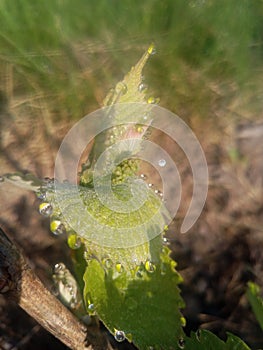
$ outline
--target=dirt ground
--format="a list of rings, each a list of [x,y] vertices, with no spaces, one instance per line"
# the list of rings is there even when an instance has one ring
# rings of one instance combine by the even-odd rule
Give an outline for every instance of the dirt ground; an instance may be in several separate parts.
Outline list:
[[[168,233],[173,258],[178,262],[178,268],[185,281],[181,287],[186,306],[183,312],[187,320],[186,332],[200,328],[211,330],[224,339],[226,330],[238,335],[254,349],[263,348],[263,336],[248,303],[245,294],[247,281],[254,281],[260,285],[263,291],[263,159],[263,115],[255,120],[235,121],[231,124],[225,120],[206,122],[205,127],[198,121],[192,121],[192,126],[200,140],[205,152],[209,169],[209,193],[203,213],[190,232],[184,235],[177,234],[184,208],[180,209],[179,214],[171,226]],[[7,101],[3,93],[1,100],[0,174],[17,171],[29,171],[41,178],[52,177],[55,155],[63,136],[70,127],[70,123],[64,124],[54,123],[44,100],[39,96],[29,99],[18,98]],[[52,289],[52,269],[56,263],[62,261],[69,267],[70,262],[68,250],[62,238],[53,237],[49,230],[49,221],[38,214],[38,202],[32,194],[5,184],[0,187],[0,225],[23,250],[35,272],[49,289]],[[0,350],[66,349],[66,347],[43,329],[15,304],[7,300],[4,295],[0,295]],[[187,162],[180,162],[184,181],[184,199],[186,204],[191,195],[191,172]],[[133,345],[118,344],[119,349],[132,349]]]

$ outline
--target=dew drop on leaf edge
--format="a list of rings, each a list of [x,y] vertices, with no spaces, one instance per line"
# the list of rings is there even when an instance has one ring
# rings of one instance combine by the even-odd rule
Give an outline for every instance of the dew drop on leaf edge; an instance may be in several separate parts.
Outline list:
[[[83,254],[84,261],[85,260],[88,262],[89,261],[91,257],[90,253],[89,253],[86,249]]]
[[[163,196],[163,195],[162,191],[161,191],[157,189],[153,192],[155,192],[155,194],[162,198]]]
[[[143,83],[140,83],[138,87],[138,91],[141,92],[145,91],[147,89],[147,85]]]
[[[181,316],[183,317],[180,317],[180,321],[183,328],[184,327],[186,326],[186,321],[185,317]]]
[[[61,221],[57,220],[53,220],[50,224],[50,229],[53,234],[57,235],[61,235],[65,233],[66,232],[64,224]]]
[[[39,205],[39,213],[42,215],[47,217],[51,215],[53,211],[53,208],[51,204],[49,203],[44,202]]]
[[[122,273],[124,270],[124,268],[122,264],[120,263],[116,263],[116,265],[115,266],[118,273]]]
[[[180,338],[178,341],[178,345],[180,349],[184,349],[185,345],[185,342],[183,338]]]
[[[104,265],[106,269],[111,269],[113,266],[113,262],[110,258],[106,258],[104,259],[103,260],[103,265]]]
[[[56,274],[64,270],[65,269],[65,265],[62,263],[57,263],[56,265],[55,263],[54,269],[54,273],[56,273]]]
[[[90,303],[87,308],[88,312],[90,315],[94,315],[95,313],[95,307],[93,303]]]
[[[164,245],[169,245],[169,241],[167,237],[163,237],[162,240]]]
[[[73,233],[68,236],[68,241],[67,239],[68,245],[69,247],[74,250],[80,248],[82,243],[80,237],[79,237],[75,234]]]
[[[152,96],[148,98],[147,103],[150,104],[156,104],[157,100],[153,97]]]
[[[120,342],[124,341],[126,336],[125,337],[125,332],[120,330],[116,330],[114,336],[115,340],[119,342]]]
[[[156,54],[156,49],[154,45],[155,44],[151,44],[147,51],[148,51],[148,54],[152,55]]]
[[[147,260],[145,263],[145,268],[147,272],[151,273],[155,272],[156,268],[156,267],[151,261]]]
[[[135,270],[135,276],[138,278],[142,278],[143,276],[143,270],[142,266],[137,266]]]

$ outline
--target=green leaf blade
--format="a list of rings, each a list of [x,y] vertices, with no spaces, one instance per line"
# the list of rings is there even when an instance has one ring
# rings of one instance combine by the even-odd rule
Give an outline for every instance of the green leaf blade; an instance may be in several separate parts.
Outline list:
[[[204,330],[199,330],[198,333],[191,332],[191,337],[187,337],[185,343],[184,349],[187,350],[250,350],[250,348],[238,337],[230,333],[227,333],[228,337],[226,342],[223,341],[210,331]]]
[[[179,293],[178,285],[181,281],[181,277],[175,272],[172,261],[167,255],[168,252],[163,256],[162,261],[163,265],[159,264],[155,266],[155,270],[151,273],[147,271],[142,267],[140,271],[141,275],[136,275],[136,270],[133,276],[127,270],[115,277],[113,271],[106,272],[98,261],[93,260],[89,263],[84,276],[85,285],[84,294],[84,299],[91,299],[94,304],[97,314],[113,335],[116,330],[124,331],[128,339],[134,343],[141,350],[148,349],[152,346],[155,349],[176,349],[179,339],[183,337],[182,324],[180,309],[184,306]]]
[[[249,281],[248,286],[247,292],[246,294],[248,299],[250,303],[256,318],[262,330],[263,330],[263,300],[260,296],[260,290],[259,286],[254,283],[250,282]]]

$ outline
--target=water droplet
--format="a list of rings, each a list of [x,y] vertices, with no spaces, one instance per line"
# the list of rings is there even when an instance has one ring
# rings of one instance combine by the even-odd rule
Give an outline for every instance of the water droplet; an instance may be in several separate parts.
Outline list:
[[[143,265],[140,265],[136,267],[135,270],[135,276],[139,278],[142,278],[143,276],[143,274],[144,270]]]
[[[147,178],[148,177],[144,174],[141,174],[140,177],[141,179],[146,180]]]
[[[158,165],[161,167],[164,167],[166,164],[166,160],[165,159],[161,159],[158,161]]]
[[[56,265],[55,263],[54,269],[54,273],[57,274],[65,270],[65,265],[62,263],[57,263]]]
[[[40,190],[36,192],[36,194],[37,198],[41,200],[45,200],[46,198],[46,191],[42,188],[40,188]]]
[[[143,271],[142,270],[138,270],[136,273],[136,277],[141,278],[143,277]]]
[[[137,124],[139,125],[136,125],[135,131],[138,133],[143,133],[144,132],[144,128],[143,125]]]
[[[121,82],[119,82],[116,87],[116,88],[115,92],[119,94],[120,92],[122,95],[126,94],[128,89],[127,90],[127,85],[125,83]]]
[[[156,192],[154,193],[161,197],[163,197],[163,193],[159,190],[157,189],[153,192]]]
[[[89,314],[94,314],[95,312],[95,307],[93,303],[89,303],[88,307],[87,307]]]
[[[178,344],[179,348],[184,349],[185,345],[185,342],[183,338],[181,338],[178,340]]]
[[[120,263],[116,263],[116,269],[118,273],[122,273],[124,270],[124,268],[122,264]]]
[[[83,254],[83,258],[88,262],[89,261],[91,257],[89,252],[85,250]]]
[[[111,259],[107,258],[103,259],[103,265],[104,265],[106,269],[111,269],[113,267],[113,263]]]
[[[148,118],[147,114],[146,116],[145,114],[143,117],[144,120],[147,120]]]
[[[152,55],[156,54],[156,49],[154,45],[155,44],[151,44],[147,51],[148,51],[149,54]]]
[[[186,321],[185,317],[182,316],[180,319],[180,320],[182,327],[185,327],[186,325]]]
[[[66,231],[64,224],[61,221],[57,220],[53,220],[50,224],[50,229],[53,234],[58,235],[64,234]]]
[[[148,185],[149,188],[153,188],[154,186],[154,184],[150,183]]]
[[[115,331],[114,337],[116,341],[121,342],[125,340],[125,333],[124,331],[116,330]]]
[[[167,237],[163,237],[162,241],[163,239],[163,244],[165,245],[169,245],[169,241]]]
[[[155,98],[151,96],[151,97],[148,98],[147,103],[150,104],[155,104],[156,103],[156,99]]]
[[[80,238],[80,237],[75,234],[70,234],[68,237],[67,243],[68,241],[68,246],[72,249],[77,249],[81,247],[82,242]]]
[[[47,217],[51,215],[53,211],[53,208],[51,204],[49,203],[44,202],[39,205],[39,213],[42,215]]]
[[[139,92],[143,92],[144,91],[148,89],[146,88],[148,88],[146,84],[142,83],[141,82],[138,86],[138,90]]]
[[[5,178],[2,176],[0,176],[0,183],[5,181]]]
[[[146,271],[149,271],[147,272],[151,273],[155,272],[156,268],[156,267],[151,261],[147,260],[145,263],[145,267]]]

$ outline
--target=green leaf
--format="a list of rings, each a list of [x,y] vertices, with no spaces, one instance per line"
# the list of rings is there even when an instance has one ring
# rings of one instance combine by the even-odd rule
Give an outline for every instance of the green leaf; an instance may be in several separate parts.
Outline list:
[[[123,127],[120,126],[106,130],[95,137],[95,141],[90,154],[89,159],[81,174],[80,183],[84,185],[91,182],[94,166],[97,160],[106,147],[108,147],[118,141],[127,138],[127,134],[133,135],[139,137],[143,137],[146,130],[147,130],[147,125],[134,131],[134,126],[127,127],[127,123],[134,119],[134,115],[137,118],[136,123],[141,124],[139,123],[145,124],[144,117],[148,114],[151,109],[153,104],[158,102],[158,99],[146,96],[147,91],[146,86],[143,81],[142,71],[148,59],[154,51],[154,47],[152,44],[133,68],[132,67],[129,73],[125,76],[123,80],[117,83],[114,89],[109,92],[103,102],[104,107],[112,106],[112,108],[105,109],[105,114],[112,110],[113,110],[114,119],[116,122],[123,123]],[[118,108],[113,109],[115,104],[118,104]],[[131,103],[128,109],[127,107],[127,103]],[[137,168],[135,170],[136,173]]]
[[[230,333],[227,333],[228,337],[226,343],[220,339],[215,335],[209,331],[205,330],[200,330],[196,333],[192,332],[191,337],[187,337],[183,348],[186,350],[250,350],[250,348],[238,337]]]
[[[205,330],[200,330],[196,333],[192,332],[190,338],[186,338],[184,349],[189,350],[220,350],[227,349],[225,343],[217,337],[217,336],[210,332]]]
[[[142,80],[142,71],[146,63],[149,58],[155,51],[153,43],[144,54],[135,66],[131,68],[130,72],[127,74],[121,82],[117,83],[116,87],[110,91],[104,100],[103,103],[104,106],[108,106],[117,103],[143,102],[145,102],[145,98],[146,88],[144,88]]]
[[[258,285],[254,283],[250,282],[249,281],[248,286],[247,292],[246,294],[248,299],[250,303],[256,318],[262,330],[263,330],[263,300],[260,296],[260,289]]]
[[[99,178],[99,183],[94,184],[93,170],[100,154],[108,147],[119,141],[130,137],[143,138],[149,125],[143,125],[145,116],[150,112],[152,105],[158,101],[153,98],[146,99],[146,93],[142,81],[142,70],[148,58],[153,52],[152,45],[139,61],[116,87],[109,93],[104,101],[104,106],[110,106],[106,111],[106,118],[110,115],[120,126],[111,128],[96,136],[91,155],[81,174],[79,192],[74,197],[69,185],[62,185],[59,205],[55,202],[52,191],[47,192],[46,198],[53,208],[53,215],[56,223],[62,221],[68,231],[72,226],[81,237],[85,247],[86,271],[84,275],[84,298],[88,312],[97,314],[111,333],[121,340],[125,337],[141,349],[176,349],[179,341],[183,336],[182,326],[186,323],[180,312],[183,302],[180,296],[178,286],[182,279],[175,270],[175,263],[169,256],[170,252],[168,248],[163,248],[162,240],[165,223],[164,217],[169,215],[160,197],[145,184],[138,185],[136,160],[130,159],[139,149],[133,147],[131,153],[126,151],[124,161],[120,161],[122,154],[111,152],[104,162],[104,169],[113,158],[118,166],[110,179],[103,172]],[[111,201],[109,206],[102,204],[109,199],[109,193],[104,189],[108,180],[111,180],[111,189],[117,199],[125,204],[132,196],[136,203],[135,207],[129,206],[129,212],[116,211]],[[134,126],[129,124],[135,117],[139,117]],[[138,207],[138,205],[144,194],[148,194]],[[101,197],[96,193],[99,188]],[[129,109],[125,103],[130,102]]]
[[[95,312],[103,322],[113,335],[117,331],[123,331],[129,341],[133,341],[140,350],[152,348],[157,349],[176,349],[179,339],[183,337],[182,324],[184,321],[178,308],[183,307],[183,302],[179,294],[178,284],[181,282],[181,278],[174,269],[175,263],[169,258],[169,249],[165,249],[161,256],[161,262],[153,267],[150,271],[147,271],[147,263],[145,266],[141,265],[140,269],[133,273],[125,270],[117,274],[114,268],[106,269],[101,263],[96,260],[91,260],[88,265],[84,276],[85,286],[84,295],[87,305],[94,304]]]
[[[186,323],[180,312],[183,302],[179,293],[178,284],[182,281],[175,269],[175,263],[170,257],[170,250],[163,246],[163,233],[169,214],[161,198],[150,188],[137,177],[137,161],[129,158],[137,153],[137,148],[130,153],[125,150],[126,159],[116,153],[117,167],[112,177],[107,178],[108,174],[102,174],[97,184],[93,178],[94,165],[103,150],[116,142],[130,137],[143,138],[148,126],[141,123],[156,101],[152,98],[146,101],[145,89],[141,88],[143,67],[153,50],[152,45],[136,65],[107,97],[104,103],[108,107],[107,112],[115,110],[114,118],[119,126],[108,129],[96,137],[92,153],[83,169],[80,180],[80,184],[77,189],[69,183],[60,183],[49,181],[40,188],[40,194],[46,202],[41,203],[40,211],[45,215],[51,215],[51,229],[53,233],[60,234],[66,231],[69,233],[68,242],[73,250],[81,241],[80,254],[75,254],[76,275],[78,279],[84,272],[84,290],[83,294],[87,311],[91,314],[96,313],[116,338],[122,340],[126,337],[141,349],[176,349],[179,340],[183,338],[182,326]],[[111,189],[117,201],[112,200],[107,189],[107,180],[111,182]],[[138,116],[138,124],[130,125],[130,116]],[[124,203],[129,211],[120,211],[118,205],[124,206]],[[128,108],[124,102],[137,102]],[[85,263],[80,257],[84,253]],[[108,157],[103,164],[108,164]],[[106,203],[110,198],[110,206]],[[106,118],[110,115],[106,113]]]
[[[228,350],[250,350],[250,348],[238,337],[228,332],[227,333],[228,336],[226,344]]]
[[[72,232],[73,228],[76,229],[76,233],[83,239],[87,255],[92,256],[101,261],[108,256],[114,265],[120,263],[127,269],[132,269],[142,262],[149,260],[157,264],[160,260],[159,256],[162,245],[162,237],[161,233],[164,229],[165,225],[165,221],[163,217],[166,213],[165,208],[160,198],[150,189],[146,186],[141,187],[139,186],[134,194],[135,198],[141,199],[143,187],[147,194],[147,198],[141,207],[134,211],[121,213],[109,208],[101,202],[96,191],[90,188],[79,186],[79,192],[74,193],[71,184],[61,184],[57,189],[56,193],[59,194],[60,203],[57,203],[53,189],[49,188],[46,193],[45,200],[52,206],[53,210],[51,218],[51,223],[62,222],[68,232]],[[124,184],[112,185],[112,190],[123,200],[129,196],[130,190],[128,185]]]

